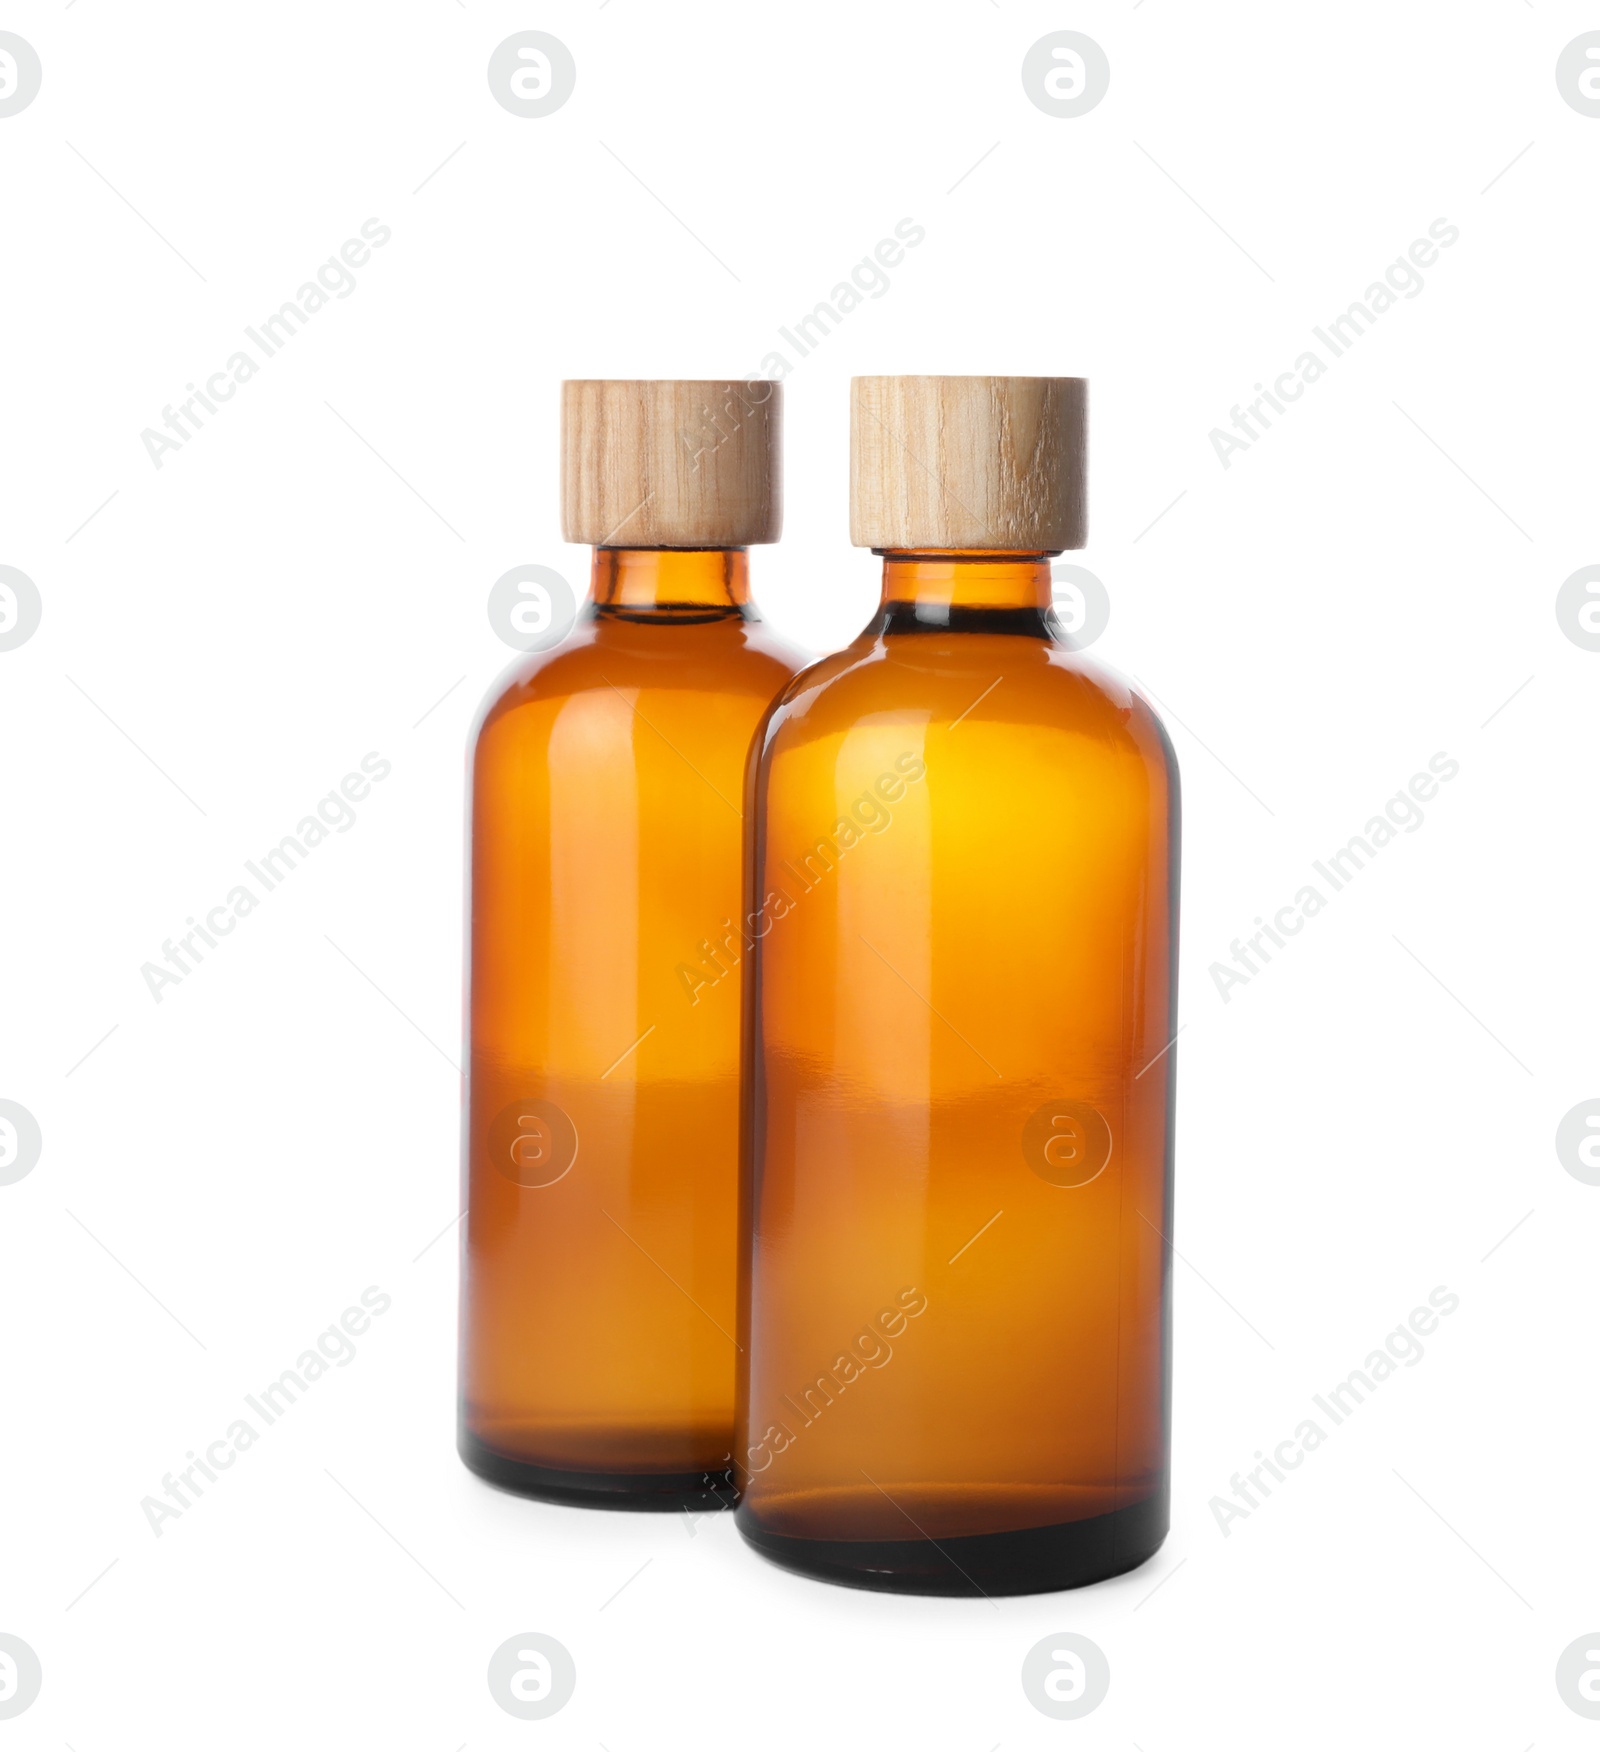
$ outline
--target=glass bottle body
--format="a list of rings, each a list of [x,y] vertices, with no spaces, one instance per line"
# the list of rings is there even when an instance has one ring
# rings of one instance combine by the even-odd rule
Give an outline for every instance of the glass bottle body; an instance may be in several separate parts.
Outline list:
[[[500,1484],[554,1499],[664,1508],[725,1499],[734,1409],[739,1000],[738,943],[730,931],[739,910],[744,763],[754,725],[798,664],[750,610],[743,550],[596,550],[592,600],[561,647],[521,660],[486,701],[472,744],[462,1287],[460,1451],[470,1467]]]
[[[850,648],[802,673],[773,706],[753,754],[748,906],[756,949],[747,971],[745,1175],[740,1339],[748,1369],[736,1458],[741,1532],[776,1561],[837,1581],[905,1591],[998,1594],[1072,1586],[1131,1568],[1156,1550],[1167,1527],[1171,1144],[1178,817],[1176,762],[1158,719],[1134,691],[1066,643],[1051,612],[1048,558],[1036,555],[888,555],[881,615]]]

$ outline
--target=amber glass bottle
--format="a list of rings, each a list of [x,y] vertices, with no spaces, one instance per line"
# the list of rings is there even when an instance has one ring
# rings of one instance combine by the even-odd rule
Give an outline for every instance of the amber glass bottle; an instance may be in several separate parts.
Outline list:
[[[470,888],[460,1450],[469,1467],[500,1484],[554,1500],[651,1509],[728,1503],[736,1379],[736,1274],[741,836],[745,761],[755,724],[799,661],[762,627],[749,600],[746,545],[778,536],[778,390],[739,384],[584,382],[564,386],[563,505],[567,539],[595,543],[591,594],[567,639],[518,662],[487,697],[470,756]]]
[[[1082,543],[1084,385],[1077,379],[857,379],[852,420],[853,540],[884,553],[881,609],[853,645],[800,674],[772,706],[752,757],[751,956],[746,979],[746,1147],[740,1337],[747,1356],[737,1457],[741,1532],[780,1564],[843,1583],[908,1592],[993,1595],[1070,1587],[1128,1570],[1151,1556],[1167,1532],[1171,1150],[1178,818],[1177,771],[1163,727],[1138,693],[1068,643],[1052,610],[1049,553]]]

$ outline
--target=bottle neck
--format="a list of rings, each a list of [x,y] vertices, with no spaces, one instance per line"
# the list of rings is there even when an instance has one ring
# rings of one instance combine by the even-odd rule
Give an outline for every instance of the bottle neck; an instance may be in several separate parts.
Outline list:
[[[1038,552],[881,550],[884,563],[878,630],[888,632],[959,630],[1014,633],[1037,637],[1052,637],[1050,555]]]
[[[740,548],[710,549],[640,549],[599,547],[593,551],[591,594],[597,615],[629,619],[698,620],[726,617],[751,618],[747,550]]]

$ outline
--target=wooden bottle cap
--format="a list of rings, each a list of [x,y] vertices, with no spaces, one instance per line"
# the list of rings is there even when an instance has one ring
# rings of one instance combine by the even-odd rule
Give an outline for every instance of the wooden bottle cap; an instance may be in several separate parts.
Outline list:
[[[562,388],[562,524],[567,541],[598,546],[653,547],[730,547],[775,542],[781,530],[781,388],[767,381],[568,380]]]
[[[851,413],[851,540],[857,546],[881,549],[969,549],[1043,552],[1082,547],[1086,536],[1086,380],[1080,378],[896,376],[853,378]]]

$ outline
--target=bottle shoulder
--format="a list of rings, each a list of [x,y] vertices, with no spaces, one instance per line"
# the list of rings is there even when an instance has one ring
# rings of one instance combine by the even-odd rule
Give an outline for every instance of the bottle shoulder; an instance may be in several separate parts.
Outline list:
[[[759,619],[733,616],[660,622],[637,617],[603,616],[589,612],[552,648],[520,655],[489,684],[470,732],[473,742],[508,716],[530,707],[553,708],[589,694],[720,694],[748,699],[759,711],[806,662],[806,656],[776,635]]]
[[[883,636],[869,632],[842,650],[795,674],[770,707],[763,732],[764,753],[772,757],[822,738],[840,737],[858,726],[902,722],[926,729],[947,728],[974,720],[1018,732],[1059,731],[1135,749],[1176,776],[1175,755],[1155,707],[1137,685],[1100,660],[1057,640],[968,633]]]

